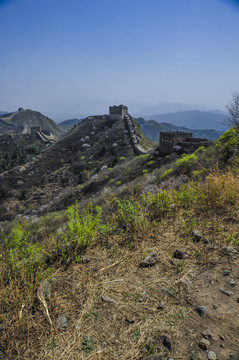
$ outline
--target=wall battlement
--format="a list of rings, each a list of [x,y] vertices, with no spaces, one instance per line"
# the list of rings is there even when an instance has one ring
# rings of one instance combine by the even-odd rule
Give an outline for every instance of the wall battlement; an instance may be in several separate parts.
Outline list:
[[[110,120],[123,120],[124,116],[126,116],[128,114],[128,110],[127,106],[123,105],[118,105],[120,106],[113,105],[115,106],[109,106],[109,116]]]
[[[170,132],[160,132],[160,138],[163,137],[183,137],[181,136],[186,137],[191,137],[194,135],[190,132],[182,131],[172,131]]]
[[[184,150],[190,152],[195,150],[200,146],[209,146],[210,142],[206,139],[197,138],[193,138],[193,133],[184,131],[172,131],[168,132],[160,132],[160,138],[159,149],[161,153],[165,155],[170,154],[176,151],[182,151]]]

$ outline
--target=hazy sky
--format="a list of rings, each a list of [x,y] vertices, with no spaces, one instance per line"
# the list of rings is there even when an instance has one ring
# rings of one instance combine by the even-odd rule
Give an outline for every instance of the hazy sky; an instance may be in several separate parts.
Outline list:
[[[0,0],[0,110],[10,111],[20,107],[35,109],[45,113],[99,113],[108,111],[108,105],[124,103],[129,106],[131,112],[136,112],[148,105],[169,102],[198,104],[210,108],[224,108],[230,99],[231,92],[239,89],[239,10],[238,1],[227,0],[4,0]]]

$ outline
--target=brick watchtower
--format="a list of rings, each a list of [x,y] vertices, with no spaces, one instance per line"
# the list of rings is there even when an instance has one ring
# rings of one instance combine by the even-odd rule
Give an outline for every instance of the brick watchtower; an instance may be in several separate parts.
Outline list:
[[[124,119],[124,117],[128,114],[128,110],[127,106],[123,105],[119,105],[119,106],[114,105],[109,107],[109,116],[110,120],[120,120]]]

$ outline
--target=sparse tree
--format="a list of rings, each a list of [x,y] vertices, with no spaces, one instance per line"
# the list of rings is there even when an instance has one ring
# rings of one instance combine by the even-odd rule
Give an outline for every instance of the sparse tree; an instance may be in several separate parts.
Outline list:
[[[229,117],[227,119],[227,123],[228,123],[234,127],[239,131],[239,91],[236,91],[232,93],[232,101],[226,107],[229,113]]]

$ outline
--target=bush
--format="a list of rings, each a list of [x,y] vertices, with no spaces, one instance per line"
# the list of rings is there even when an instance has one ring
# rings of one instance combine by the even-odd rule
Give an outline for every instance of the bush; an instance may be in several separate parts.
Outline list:
[[[44,248],[36,244],[32,244],[30,240],[30,232],[25,231],[21,223],[17,222],[12,228],[10,234],[9,239],[5,239],[5,255],[3,259],[6,263],[8,267],[8,277],[14,276],[21,280],[26,280],[26,279],[34,276],[39,268],[43,263],[44,257]]]
[[[170,211],[172,209],[170,208],[171,202],[171,194],[169,191],[165,190],[161,190],[159,193],[155,194],[154,195],[149,193],[145,196],[143,194],[142,199],[146,206],[148,211],[151,218],[160,217],[164,215]]]
[[[183,154],[180,159],[177,160],[176,163],[178,170],[181,173],[191,173],[194,168],[196,163],[198,159],[194,152],[193,154],[188,154],[190,155]]]
[[[85,209],[79,211],[79,205],[77,201],[76,201],[75,205],[68,207],[66,211],[67,222],[66,227],[66,234],[64,240],[68,247],[74,247],[74,249],[79,249],[81,250],[88,246],[95,238],[97,233],[105,227],[102,224],[102,208],[98,205],[93,211],[92,204]]]
[[[136,230],[138,226],[140,226],[143,220],[143,215],[140,206],[134,202],[129,200],[116,200],[118,208],[116,215],[116,221],[117,223],[124,231],[132,233]]]
[[[161,180],[165,180],[172,172],[173,174],[173,169],[169,169],[165,171],[160,177]]]

